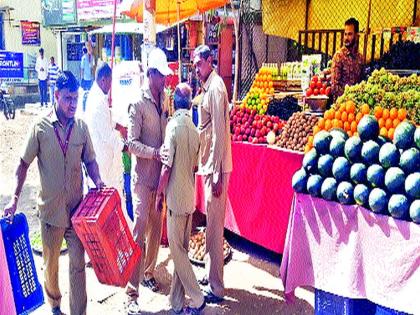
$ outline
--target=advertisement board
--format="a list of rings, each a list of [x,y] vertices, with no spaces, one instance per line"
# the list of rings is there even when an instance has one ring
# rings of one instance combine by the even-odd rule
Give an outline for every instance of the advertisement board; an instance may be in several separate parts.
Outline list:
[[[43,25],[47,26],[60,25],[76,24],[77,20],[76,15],[76,7],[75,0],[41,0],[42,9]]]
[[[113,16],[114,8],[114,0],[77,0],[77,13],[79,21],[83,21],[96,20],[102,18],[110,18]],[[117,6],[123,1],[121,0],[117,0]]]
[[[6,51],[0,51],[0,80],[9,79],[20,79],[24,77],[23,53]]]
[[[39,46],[41,45],[40,28],[40,23],[38,22],[26,21],[21,21],[22,44],[23,45],[32,45]]]

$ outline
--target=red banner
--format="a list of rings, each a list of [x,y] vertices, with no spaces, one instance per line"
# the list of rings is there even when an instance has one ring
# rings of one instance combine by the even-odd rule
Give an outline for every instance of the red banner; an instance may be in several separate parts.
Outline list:
[[[39,46],[41,45],[40,30],[40,23],[38,22],[25,21],[21,21],[22,45],[34,45]]]

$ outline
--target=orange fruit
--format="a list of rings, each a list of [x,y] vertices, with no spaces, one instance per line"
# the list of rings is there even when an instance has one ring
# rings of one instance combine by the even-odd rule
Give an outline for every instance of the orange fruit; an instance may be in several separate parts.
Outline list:
[[[329,114],[330,110],[326,110],[324,113],[323,117],[325,120],[329,118]]]
[[[356,108],[355,103],[352,101],[347,101],[346,106],[346,111],[349,113],[354,113]]]
[[[348,116],[347,112],[343,112],[341,115],[341,121],[347,121],[348,117]]]
[[[351,130],[352,132],[356,132],[357,130],[357,124],[354,120],[351,124]]]
[[[381,128],[385,126],[385,123],[386,121],[383,117],[378,120],[379,128]]]
[[[343,129],[343,121],[339,120],[341,121],[338,121],[338,128]]]
[[[345,131],[349,131],[351,128],[351,124],[350,123],[346,121],[345,123],[344,121],[343,128]]]
[[[380,136],[387,137],[388,135],[388,130],[384,127],[383,126],[380,130]]]
[[[313,143],[313,138],[314,138],[312,135],[308,137],[308,141],[307,144],[311,146]]]
[[[363,104],[361,107],[361,113],[365,115],[365,114],[369,114],[370,113],[370,109],[368,104]]]
[[[335,114],[334,118],[338,120],[341,119],[341,111],[337,111]]]
[[[382,118],[386,119],[385,120],[390,117],[390,113],[389,109],[384,109],[382,114]]]
[[[347,119],[347,121],[351,122],[355,120],[355,116],[354,113],[349,113]]]
[[[335,113],[335,112],[332,108],[329,113],[328,119],[330,120],[334,119]]]
[[[377,119],[379,119],[381,116],[382,118],[383,110],[380,106],[376,106],[374,109],[374,114]]]
[[[388,131],[388,138],[392,140],[394,135],[394,128],[390,128]]]
[[[401,122],[402,121],[406,118],[407,114],[407,113],[406,109],[402,108],[401,107],[398,111],[398,118]]]
[[[390,118],[388,118],[385,123],[385,125],[386,129],[390,130],[388,129],[392,128],[393,124],[393,120]]]
[[[342,112],[346,110],[346,104],[344,103],[343,102],[340,106],[339,110]]]
[[[398,110],[395,108],[391,108],[390,113],[390,118],[393,119],[397,118],[398,116]]]
[[[400,122],[401,121],[397,118],[393,120],[393,127],[396,128]]]
[[[332,121],[329,119],[325,121],[325,130],[327,130],[327,131],[331,129],[332,127]]]
[[[356,116],[356,122],[358,123],[360,121],[364,114],[361,112],[359,112]]]
[[[351,137],[353,134],[353,132],[349,130],[350,131],[347,131],[348,136]]]
[[[317,125],[318,125],[318,127],[322,130],[324,129],[325,125],[325,120],[324,118],[320,118]]]
[[[338,119],[334,119],[332,123],[332,127],[334,128],[338,128],[339,126],[338,122],[340,121]]]
[[[310,151],[312,149],[310,145],[306,144],[305,146],[304,153],[306,153]]]
[[[313,134],[315,135],[321,130],[318,126],[314,126],[313,130]]]

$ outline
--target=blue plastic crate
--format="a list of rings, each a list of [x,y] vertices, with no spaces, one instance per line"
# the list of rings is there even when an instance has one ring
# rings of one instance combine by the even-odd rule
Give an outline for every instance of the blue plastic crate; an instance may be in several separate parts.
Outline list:
[[[375,313],[375,304],[366,299],[353,299],[345,297],[340,296],[317,289],[315,289],[315,314],[318,315],[374,315]]]
[[[3,236],[3,239],[11,281],[16,309],[17,315],[28,314],[43,304],[44,300],[43,291],[38,279],[29,239],[29,230],[27,221],[24,214],[20,213],[14,216],[12,225],[4,219],[0,219],[0,224]]]
[[[376,305],[376,310],[375,315],[410,315],[410,314],[403,312],[391,309],[380,305]]]

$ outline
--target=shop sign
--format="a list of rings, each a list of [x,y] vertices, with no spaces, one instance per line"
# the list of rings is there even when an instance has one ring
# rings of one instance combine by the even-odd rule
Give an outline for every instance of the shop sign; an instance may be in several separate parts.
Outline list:
[[[23,78],[24,76],[23,53],[15,52],[4,51],[0,51],[0,79]]]
[[[114,0],[77,0],[77,15],[79,21],[84,20],[82,21],[96,20],[102,18],[112,18],[114,11]],[[121,0],[117,0],[117,6],[123,1]]]
[[[57,25],[61,25],[76,24],[76,11],[75,0],[41,0],[41,7],[43,19],[43,25],[48,26]]]
[[[22,45],[33,45],[40,46],[41,42],[40,33],[40,23],[38,22],[25,21],[21,21],[22,42]]]

